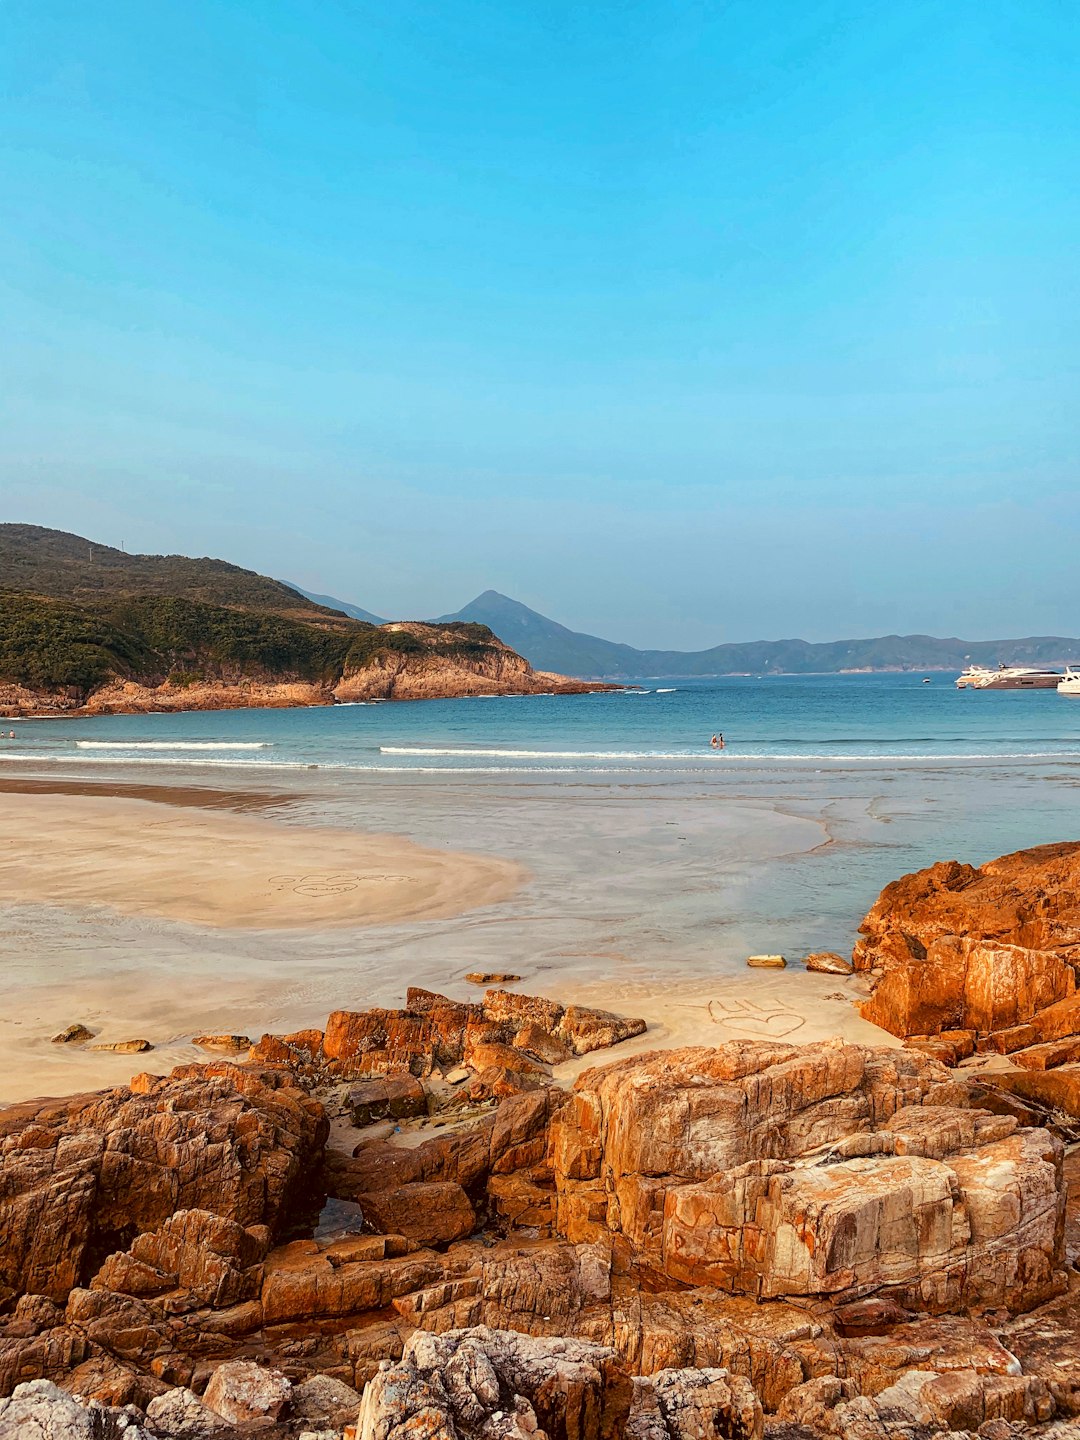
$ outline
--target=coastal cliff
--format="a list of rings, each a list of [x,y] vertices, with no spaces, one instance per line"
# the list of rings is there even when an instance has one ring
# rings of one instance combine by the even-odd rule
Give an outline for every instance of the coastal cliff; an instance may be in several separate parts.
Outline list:
[[[0,525],[0,715],[8,717],[332,704],[338,701],[443,698],[480,694],[582,693],[607,687],[539,672],[482,624],[403,622],[375,626],[317,604],[278,582],[223,562],[171,556],[130,556],[59,532]]]

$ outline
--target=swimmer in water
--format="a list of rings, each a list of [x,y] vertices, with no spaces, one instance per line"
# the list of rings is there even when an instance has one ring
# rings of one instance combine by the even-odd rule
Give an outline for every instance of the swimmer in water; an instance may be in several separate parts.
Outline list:
[[[711,739],[711,748],[721,750],[726,747],[723,736],[721,732],[720,734],[714,734]]]

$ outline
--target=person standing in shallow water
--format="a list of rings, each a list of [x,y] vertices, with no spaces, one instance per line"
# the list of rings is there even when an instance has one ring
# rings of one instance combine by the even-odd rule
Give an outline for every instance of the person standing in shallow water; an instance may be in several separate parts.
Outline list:
[[[712,748],[721,750],[725,748],[725,744],[723,734],[719,733],[712,736],[711,743]]]

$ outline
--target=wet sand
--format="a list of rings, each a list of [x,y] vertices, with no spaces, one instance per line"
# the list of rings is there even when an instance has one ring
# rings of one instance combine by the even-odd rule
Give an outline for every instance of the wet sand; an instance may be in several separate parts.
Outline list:
[[[444,918],[509,898],[525,878],[521,867],[505,860],[430,850],[396,836],[282,826],[265,819],[204,810],[181,812],[156,802],[113,797],[9,794],[0,808],[0,901],[105,907],[126,915],[147,915],[218,927],[290,929]]]
[[[285,791],[241,790],[202,785],[185,786],[162,784],[129,783],[113,780],[97,781],[58,777],[25,777],[0,774],[0,795],[61,795],[139,799],[184,808],[233,810],[238,813],[272,811],[295,802],[295,795]]]

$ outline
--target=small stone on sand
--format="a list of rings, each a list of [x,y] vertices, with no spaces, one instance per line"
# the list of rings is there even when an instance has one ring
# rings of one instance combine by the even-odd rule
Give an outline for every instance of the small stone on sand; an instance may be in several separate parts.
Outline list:
[[[458,1085],[469,1079],[471,1072],[467,1069],[463,1067],[457,1067],[447,1072],[444,1077],[447,1083],[451,1085]]]
[[[754,968],[786,968],[786,960],[783,955],[775,954],[764,954],[762,955],[754,955],[747,958],[747,966]]]
[[[252,1048],[254,1041],[246,1035],[223,1034],[194,1036],[191,1043],[204,1049],[226,1053],[234,1053]]]
[[[90,1047],[96,1051],[107,1051],[122,1054],[142,1053],[153,1048],[150,1042],[144,1039],[134,1039],[130,1040],[100,1043]]]
[[[813,972],[840,975],[848,975],[854,972],[851,962],[836,952],[823,951],[810,954],[805,957],[804,965],[807,970]]]
[[[470,972],[464,977],[467,982],[482,986],[500,985],[521,980],[522,976],[509,972]]]
[[[62,1031],[52,1037],[52,1044],[80,1044],[93,1038],[93,1033],[81,1024],[75,1023],[68,1026]]]

